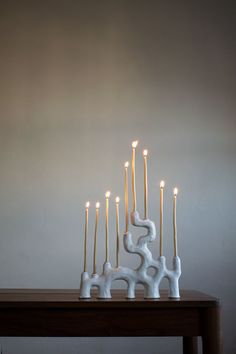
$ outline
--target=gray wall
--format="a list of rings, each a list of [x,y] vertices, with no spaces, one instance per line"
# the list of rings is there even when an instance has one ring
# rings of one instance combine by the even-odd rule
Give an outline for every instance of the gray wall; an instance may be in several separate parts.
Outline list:
[[[158,222],[158,183],[163,177],[166,181],[165,226],[165,253],[170,260],[173,250],[171,220],[172,186],[179,185],[178,216],[178,232],[179,250],[183,263],[182,288],[195,288],[221,297],[223,306],[225,354],[236,353],[234,334],[235,292],[236,211],[235,160],[236,147],[235,62],[235,12],[228,2],[202,1],[52,1],[25,2],[1,2],[0,9],[0,216],[0,287],[77,288],[82,268],[84,202],[100,200],[104,207],[104,192],[109,189],[123,198],[123,162],[130,157],[130,142],[137,137],[140,141],[140,149],[146,147],[150,150],[149,170],[150,202],[150,217]],[[108,353],[117,348],[116,353],[179,353],[181,346],[180,339],[141,339],[13,339],[1,338],[4,353]],[[140,153],[137,162],[138,206],[142,212],[142,161]],[[102,221],[99,234],[98,266],[101,267],[104,257],[104,226]],[[112,262],[115,256],[114,221],[110,225],[111,230],[110,249]],[[134,267],[139,261],[122,251],[121,261]],[[154,253],[159,251],[157,242],[150,247]],[[91,254],[92,242],[92,221],[89,248]],[[111,206],[111,219],[114,214],[114,205]]]

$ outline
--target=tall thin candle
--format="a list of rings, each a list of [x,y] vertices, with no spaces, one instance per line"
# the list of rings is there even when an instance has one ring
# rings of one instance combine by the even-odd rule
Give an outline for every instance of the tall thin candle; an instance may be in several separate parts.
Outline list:
[[[87,270],[87,245],[88,229],[88,212],[90,204],[90,202],[86,202],[85,207],[85,224],[84,241],[84,272],[88,271]]]
[[[148,189],[147,172],[147,160],[148,150],[144,149],[146,150],[143,150],[144,166],[144,219],[147,219],[148,215]]]
[[[128,210],[128,171],[129,163],[128,161],[124,163],[125,169],[125,178],[124,185],[125,185],[124,189],[125,199],[124,197],[125,203],[125,231],[127,234],[128,230],[129,219]]]
[[[120,232],[119,221],[119,206],[120,198],[118,197],[117,196],[115,200],[116,204],[116,266],[118,269],[119,265],[119,236]]]
[[[163,254],[163,196],[165,183],[166,182],[162,181],[160,183],[160,256],[164,255]]]
[[[138,141],[134,141],[132,144],[132,186],[133,202],[133,211],[137,210],[136,209],[136,187],[135,170],[135,162],[136,148],[138,144]]]
[[[110,191],[107,191],[105,195],[106,199],[106,218],[105,222],[106,234],[106,248],[105,261],[108,262],[109,254],[109,203]]]
[[[174,256],[175,258],[178,254],[177,249],[177,232],[176,215],[176,207],[177,199],[178,189],[176,188],[175,187],[173,193],[174,191],[173,208],[173,224],[174,240]]]
[[[97,234],[98,224],[98,220],[100,204],[98,201],[96,204],[96,211],[95,222],[94,239],[94,247],[93,264],[93,274],[96,274],[97,272],[96,258],[97,238]]]

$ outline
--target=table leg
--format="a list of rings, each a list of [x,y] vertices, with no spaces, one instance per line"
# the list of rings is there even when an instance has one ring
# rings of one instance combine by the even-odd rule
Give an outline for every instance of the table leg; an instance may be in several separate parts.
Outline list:
[[[202,337],[203,350],[203,354],[222,354],[221,328],[220,323],[220,308],[218,305],[217,307],[213,307],[205,309],[204,312],[203,320],[204,326],[204,333]]]
[[[197,354],[198,352],[198,338],[196,337],[183,337],[183,354]]]

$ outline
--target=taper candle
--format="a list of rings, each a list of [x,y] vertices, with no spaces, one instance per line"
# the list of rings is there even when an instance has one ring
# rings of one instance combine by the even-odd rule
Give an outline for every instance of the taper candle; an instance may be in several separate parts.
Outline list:
[[[147,172],[147,159],[148,151],[146,148],[144,151],[143,149],[144,166],[144,219],[147,219],[148,215],[148,189]]]
[[[98,220],[100,204],[98,201],[96,204],[96,211],[95,222],[94,239],[94,246],[93,263],[93,274],[96,274],[97,272],[96,258],[97,238],[97,234],[98,224]]]
[[[177,188],[174,188],[173,194],[174,192],[173,207],[173,224],[174,240],[174,256],[175,258],[178,254],[177,249],[177,232],[176,215],[176,206],[178,190]]]
[[[109,203],[110,191],[107,191],[105,195],[106,199],[106,218],[105,222],[106,236],[106,248],[105,261],[108,262],[109,254]]]
[[[163,254],[163,197],[165,182],[162,180],[160,183],[160,256],[164,255]]]
[[[133,202],[133,211],[137,210],[136,209],[136,188],[135,171],[135,162],[136,148],[138,144],[138,141],[134,141],[133,143],[132,141],[132,186]]]
[[[119,265],[119,236],[120,232],[119,221],[119,206],[120,198],[118,197],[117,196],[115,200],[116,204],[116,266],[118,269]]]
[[[129,219],[128,210],[128,171],[129,163],[127,160],[124,165],[125,169],[125,174],[124,187],[124,191],[125,199],[124,197],[125,203],[125,231],[127,234],[128,230]]]
[[[85,224],[84,241],[84,272],[88,271],[87,270],[87,243],[88,227],[88,212],[90,204],[90,202],[86,202],[85,207]]]

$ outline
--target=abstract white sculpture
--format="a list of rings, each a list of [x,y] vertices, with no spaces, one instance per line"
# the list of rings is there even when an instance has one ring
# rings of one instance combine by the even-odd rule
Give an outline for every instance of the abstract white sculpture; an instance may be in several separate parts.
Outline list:
[[[142,284],[145,290],[144,295],[145,298],[151,298],[155,299],[160,297],[159,288],[162,279],[167,278],[169,285],[169,298],[179,298],[179,278],[181,274],[181,265],[180,258],[177,256],[173,257],[173,270],[168,270],[166,266],[166,260],[164,256],[160,256],[157,260],[153,259],[152,254],[148,247],[148,243],[154,241],[156,237],[156,228],[154,222],[148,219],[140,219],[138,211],[131,212],[131,222],[134,226],[146,228],[147,230],[147,234],[139,237],[137,244],[134,244],[132,240],[132,234],[129,232],[125,233],[123,239],[125,250],[130,253],[137,254],[141,257],[141,264],[137,269],[133,270],[127,267],[120,266],[117,268],[113,268],[109,262],[105,262],[103,266],[103,273],[100,275],[94,274],[90,277],[87,271],[84,271],[81,276],[80,298],[85,299],[91,297],[91,287],[98,287],[98,298],[111,298],[111,285],[114,280],[124,280],[127,284],[127,298],[135,298],[135,290],[136,284]],[[154,271],[153,275],[147,274],[151,267]]]

